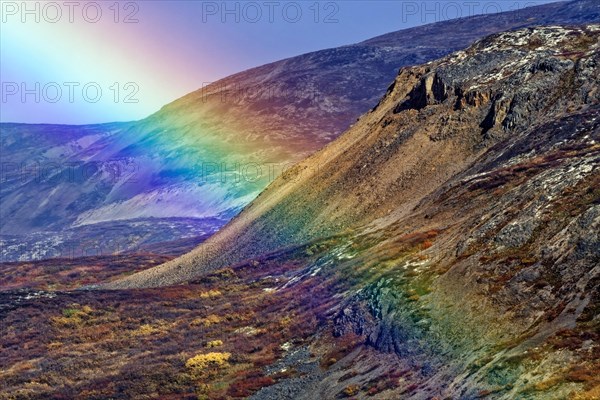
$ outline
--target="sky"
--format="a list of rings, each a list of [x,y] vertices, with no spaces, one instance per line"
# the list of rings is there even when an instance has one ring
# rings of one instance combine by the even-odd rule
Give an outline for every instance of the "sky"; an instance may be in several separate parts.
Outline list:
[[[255,66],[312,51],[355,43],[388,32],[459,17],[513,10],[557,0],[410,1],[406,0],[336,1],[172,1],[12,1],[0,0],[0,75],[1,79],[0,122],[82,124],[136,120],[146,117],[170,102],[211,82]]]

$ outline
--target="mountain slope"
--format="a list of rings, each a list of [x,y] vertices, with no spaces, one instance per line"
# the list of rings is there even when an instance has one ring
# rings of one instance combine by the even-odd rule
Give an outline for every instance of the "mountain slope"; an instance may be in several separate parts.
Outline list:
[[[76,127],[8,124],[1,124],[1,162],[5,165],[0,192],[0,219],[2,254],[4,260],[45,258],[68,254],[110,254],[121,251],[132,251],[149,243],[207,235],[225,223],[286,168],[325,145],[347,128],[363,113],[375,105],[401,66],[423,63],[465,47],[483,35],[511,28],[544,23],[575,23],[599,20],[600,4],[591,0],[579,0],[572,2],[551,4],[511,12],[443,22],[396,32],[353,45],[311,53],[263,66],[231,76],[179,99],[148,118],[137,122]]]
[[[413,212],[416,205],[450,178],[463,171],[497,143],[544,121],[550,121],[588,104],[595,104],[598,95],[594,61],[596,32],[582,33],[574,29],[548,28],[502,34],[478,42],[467,50],[455,53],[442,60],[402,70],[379,105],[340,138],[280,177],[207,245],[218,247],[220,264],[227,264],[286,246],[300,244],[313,239],[342,233],[348,229],[371,224],[370,230],[385,226]],[[194,252],[180,261],[190,265]],[[588,52],[592,52],[593,58],[587,63]]]
[[[260,270],[275,282],[274,293],[282,297],[295,289],[300,312],[325,309],[324,326],[313,335],[312,347],[318,352],[330,333],[341,341],[355,338],[352,346],[328,362],[329,369],[309,374],[311,385],[291,394],[293,398],[333,398],[345,390],[359,398],[368,398],[375,382],[390,382],[378,398],[565,398],[596,399],[600,389],[596,373],[599,358],[600,194],[600,24],[581,28],[550,26],[491,35],[463,51],[424,65],[402,69],[380,104],[341,137],[278,179],[221,231],[188,255],[113,283],[106,288],[130,288],[167,285],[205,279],[208,272],[224,267]],[[254,398],[286,398],[292,384],[282,382],[259,391]],[[320,293],[326,287],[330,295],[315,305],[310,293]],[[365,348],[398,355],[391,358],[370,354]],[[402,371],[396,377],[377,369],[384,362],[386,371]],[[295,266],[294,272],[277,272],[278,266]]]

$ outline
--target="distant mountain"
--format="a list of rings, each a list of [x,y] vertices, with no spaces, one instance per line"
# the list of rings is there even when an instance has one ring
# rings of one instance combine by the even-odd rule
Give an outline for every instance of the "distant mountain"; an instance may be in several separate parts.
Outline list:
[[[212,233],[240,211],[272,180],[291,165],[324,146],[355,122],[360,115],[376,105],[400,67],[424,63],[463,48],[482,36],[503,30],[539,24],[576,23],[600,20],[600,5],[595,0],[579,0],[565,3],[554,3],[507,13],[479,16],[427,25],[384,35],[358,44],[306,54],[239,73],[181,98],[144,120],[128,123],[79,126],[0,124],[0,136],[2,172],[0,194],[0,242],[3,260],[27,260],[69,255],[104,254],[128,251],[157,242],[205,236]]]
[[[259,270],[268,277],[272,296],[283,300],[292,292],[298,315],[308,312],[320,315],[320,329],[315,330],[310,341],[299,341],[306,351],[285,355],[287,362],[302,365],[317,357],[327,361],[301,377],[311,385],[299,385],[297,379],[284,380],[256,392],[254,399],[296,398],[302,399],[347,397],[393,399],[397,398],[598,399],[598,366],[600,285],[600,24],[583,27],[542,26],[495,34],[437,61],[402,69],[379,104],[339,138],[277,179],[229,224],[188,255],[104,286],[111,289],[164,286],[187,282],[215,282],[214,276],[235,277],[238,270]],[[337,352],[318,353],[334,336]],[[358,349],[377,349],[379,357]]]

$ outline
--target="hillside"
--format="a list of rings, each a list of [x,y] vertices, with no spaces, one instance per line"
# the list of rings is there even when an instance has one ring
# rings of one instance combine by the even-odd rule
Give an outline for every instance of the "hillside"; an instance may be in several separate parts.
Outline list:
[[[246,205],[282,171],[328,143],[353,124],[360,115],[376,105],[400,67],[424,63],[465,47],[482,36],[503,30],[537,24],[578,23],[599,20],[600,5],[592,0],[578,0],[571,2],[550,4],[512,12],[443,22],[399,31],[353,45],[306,54],[239,73],[181,98],[144,120],[130,123],[77,126],[0,124],[1,161],[4,166],[0,194],[0,244],[3,260],[11,261],[133,252],[154,243],[204,237],[213,233]]]
[[[258,391],[254,398],[334,398],[340,396],[391,398],[554,398],[593,399],[598,397],[599,324],[600,166],[600,24],[583,27],[549,26],[496,34],[439,60],[402,69],[380,103],[339,138],[277,179],[227,226],[188,255],[103,286],[112,289],[164,286],[190,282],[211,282],[214,291],[228,286],[228,279],[209,279],[229,271],[256,271],[270,281],[269,293],[279,298],[293,294],[299,314],[317,315],[319,326],[308,341],[284,356],[283,364],[309,363],[315,353],[324,356],[325,370],[308,370],[306,377],[280,381]],[[333,335],[344,348],[334,355],[323,348]],[[301,352],[309,346],[312,356]]]

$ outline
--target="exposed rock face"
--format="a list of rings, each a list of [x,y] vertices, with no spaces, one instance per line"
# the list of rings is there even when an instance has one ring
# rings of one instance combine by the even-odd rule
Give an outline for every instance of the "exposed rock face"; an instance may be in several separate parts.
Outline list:
[[[78,248],[101,248],[104,253],[113,251],[118,243],[131,250],[155,241],[156,237],[171,240],[212,232],[214,217],[224,222],[237,213],[285,168],[324,146],[355,122],[357,117],[376,105],[400,67],[424,63],[465,47],[484,35],[530,25],[599,21],[600,6],[595,0],[578,0],[571,2],[550,4],[507,13],[488,15],[438,23],[387,34],[358,44],[311,53],[252,69],[229,77],[179,99],[148,118],[134,123],[71,127],[65,126],[4,124],[0,126],[3,165],[7,166],[2,177],[0,226],[5,260],[44,258],[63,254],[73,241]],[[446,100],[446,96],[456,97],[456,86],[445,86],[451,77],[434,72],[415,88],[408,103],[398,106],[417,109]],[[524,111],[500,96],[496,102],[497,110],[483,126],[484,131],[497,119],[509,124],[518,124]],[[486,93],[474,90],[457,97],[458,106],[477,106],[486,100]],[[151,224],[153,218],[160,219],[160,233],[148,239],[137,226]],[[172,218],[186,218],[194,221],[185,232]],[[237,166],[249,166],[249,178],[237,181],[232,176],[245,174]],[[111,223],[116,224],[104,237],[94,233]],[[441,140],[448,133],[438,132],[430,135]],[[258,178],[253,174],[257,164],[261,168]],[[512,117],[505,121],[504,115],[510,108]],[[555,67],[551,65],[539,65],[542,70]],[[128,230],[119,228],[128,223]]]
[[[329,322],[334,336],[358,335],[368,347],[400,356],[393,362],[413,372],[396,387],[379,394],[379,398],[555,398],[597,398],[599,383],[592,372],[598,369],[600,295],[598,281],[600,274],[600,173],[600,25],[581,27],[548,26],[492,35],[468,48],[426,65],[402,69],[381,102],[344,135],[278,179],[224,229],[188,255],[109,285],[113,289],[184,283],[213,269],[266,257],[280,262],[302,263],[278,250],[307,246],[306,268],[278,290],[317,275],[324,282],[335,282],[337,305]],[[329,396],[334,388],[341,389],[333,370],[308,389],[307,397]],[[360,375],[343,381],[367,388],[366,378]],[[378,359],[358,360],[349,355],[345,362],[377,365]],[[317,250],[327,240],[340,242],[336,247]]]

